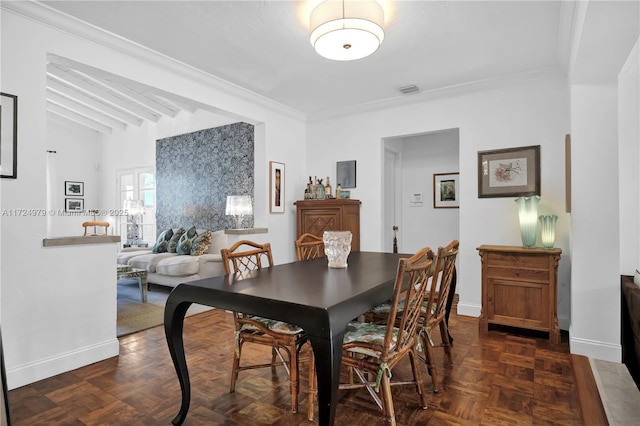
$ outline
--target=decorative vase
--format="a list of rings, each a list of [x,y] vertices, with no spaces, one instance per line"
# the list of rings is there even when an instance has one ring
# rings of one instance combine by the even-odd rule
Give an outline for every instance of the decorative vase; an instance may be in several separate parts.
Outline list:
[[[518,205],[519,211],[519,220],[522,243],[525,248],[535,247],[537,234],[536,236],[537,229],[538,205],[540,200],[540,196],[533,196],[531,197],[520,197],[515,200]]]
[[[556,215],[542,215],[538,217],[541,227],[541,238],[542,244],[544,249],[550,249],[554,247],[555,239],[555,233],[556,225],[558,218]]]
[[[347,268],[347,259],[351,249],[352,233],[349,231],[324,231],[323,236],[324,247],[328,262],[328,266],[331,268]]]

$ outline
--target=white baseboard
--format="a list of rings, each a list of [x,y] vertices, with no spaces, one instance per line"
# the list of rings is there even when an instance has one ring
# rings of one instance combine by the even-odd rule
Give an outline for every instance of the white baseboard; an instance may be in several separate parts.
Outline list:
[[[570,327],[569,333],[570,339],[569,337],[570,352],[573,354],[582,355],[591,358],[620,363],[622,359],[622,350],[620,344],[615,344],[574,337]]]
[[[53,357],[42,359],[15,367],[7,369],[7,387],[10,390],[47,378],[91,364],[109,358],[119,355],[119,340],[113,339],[69,352],[60,354]]]
[[[481,314],[481,305],[473,304],[468,304],[459,302],[457,306],[457,314],[460,315],[475,317],[479,317]]]

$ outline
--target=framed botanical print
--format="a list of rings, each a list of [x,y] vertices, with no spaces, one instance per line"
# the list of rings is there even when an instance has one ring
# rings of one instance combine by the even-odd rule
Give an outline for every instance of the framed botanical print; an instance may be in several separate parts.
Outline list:
[[[478,198],[503,197],[514,197],[540,195],[540,145],[521,147],[478,152]]]

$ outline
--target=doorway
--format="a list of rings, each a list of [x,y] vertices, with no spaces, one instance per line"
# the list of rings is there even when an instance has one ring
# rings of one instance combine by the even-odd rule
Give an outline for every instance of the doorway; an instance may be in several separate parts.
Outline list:
[[[383,244],[382,251],[388,252],[392,251],[394,234],[393,227],[398,226],[397,237],[398,253],[412,253],[427,245],[434,250],[438,247],[447,245],[452,239],[459,239],[459,208],[437,208],[434,204],[434,174],[459,172],[459,129],[455,128],[417,134],[392,137],[383,139],[384,162],[383,167],[384,194],[382,198],[383,202],[382,238]]]

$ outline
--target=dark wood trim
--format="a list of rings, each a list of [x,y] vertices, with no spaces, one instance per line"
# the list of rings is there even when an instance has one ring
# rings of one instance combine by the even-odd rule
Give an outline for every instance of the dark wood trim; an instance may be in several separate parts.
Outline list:
[[[591,367],[589,360],[586,356],[571,354],[571,360],[575,379],[578,403],[583,426],[607,426],[609,425]]]

